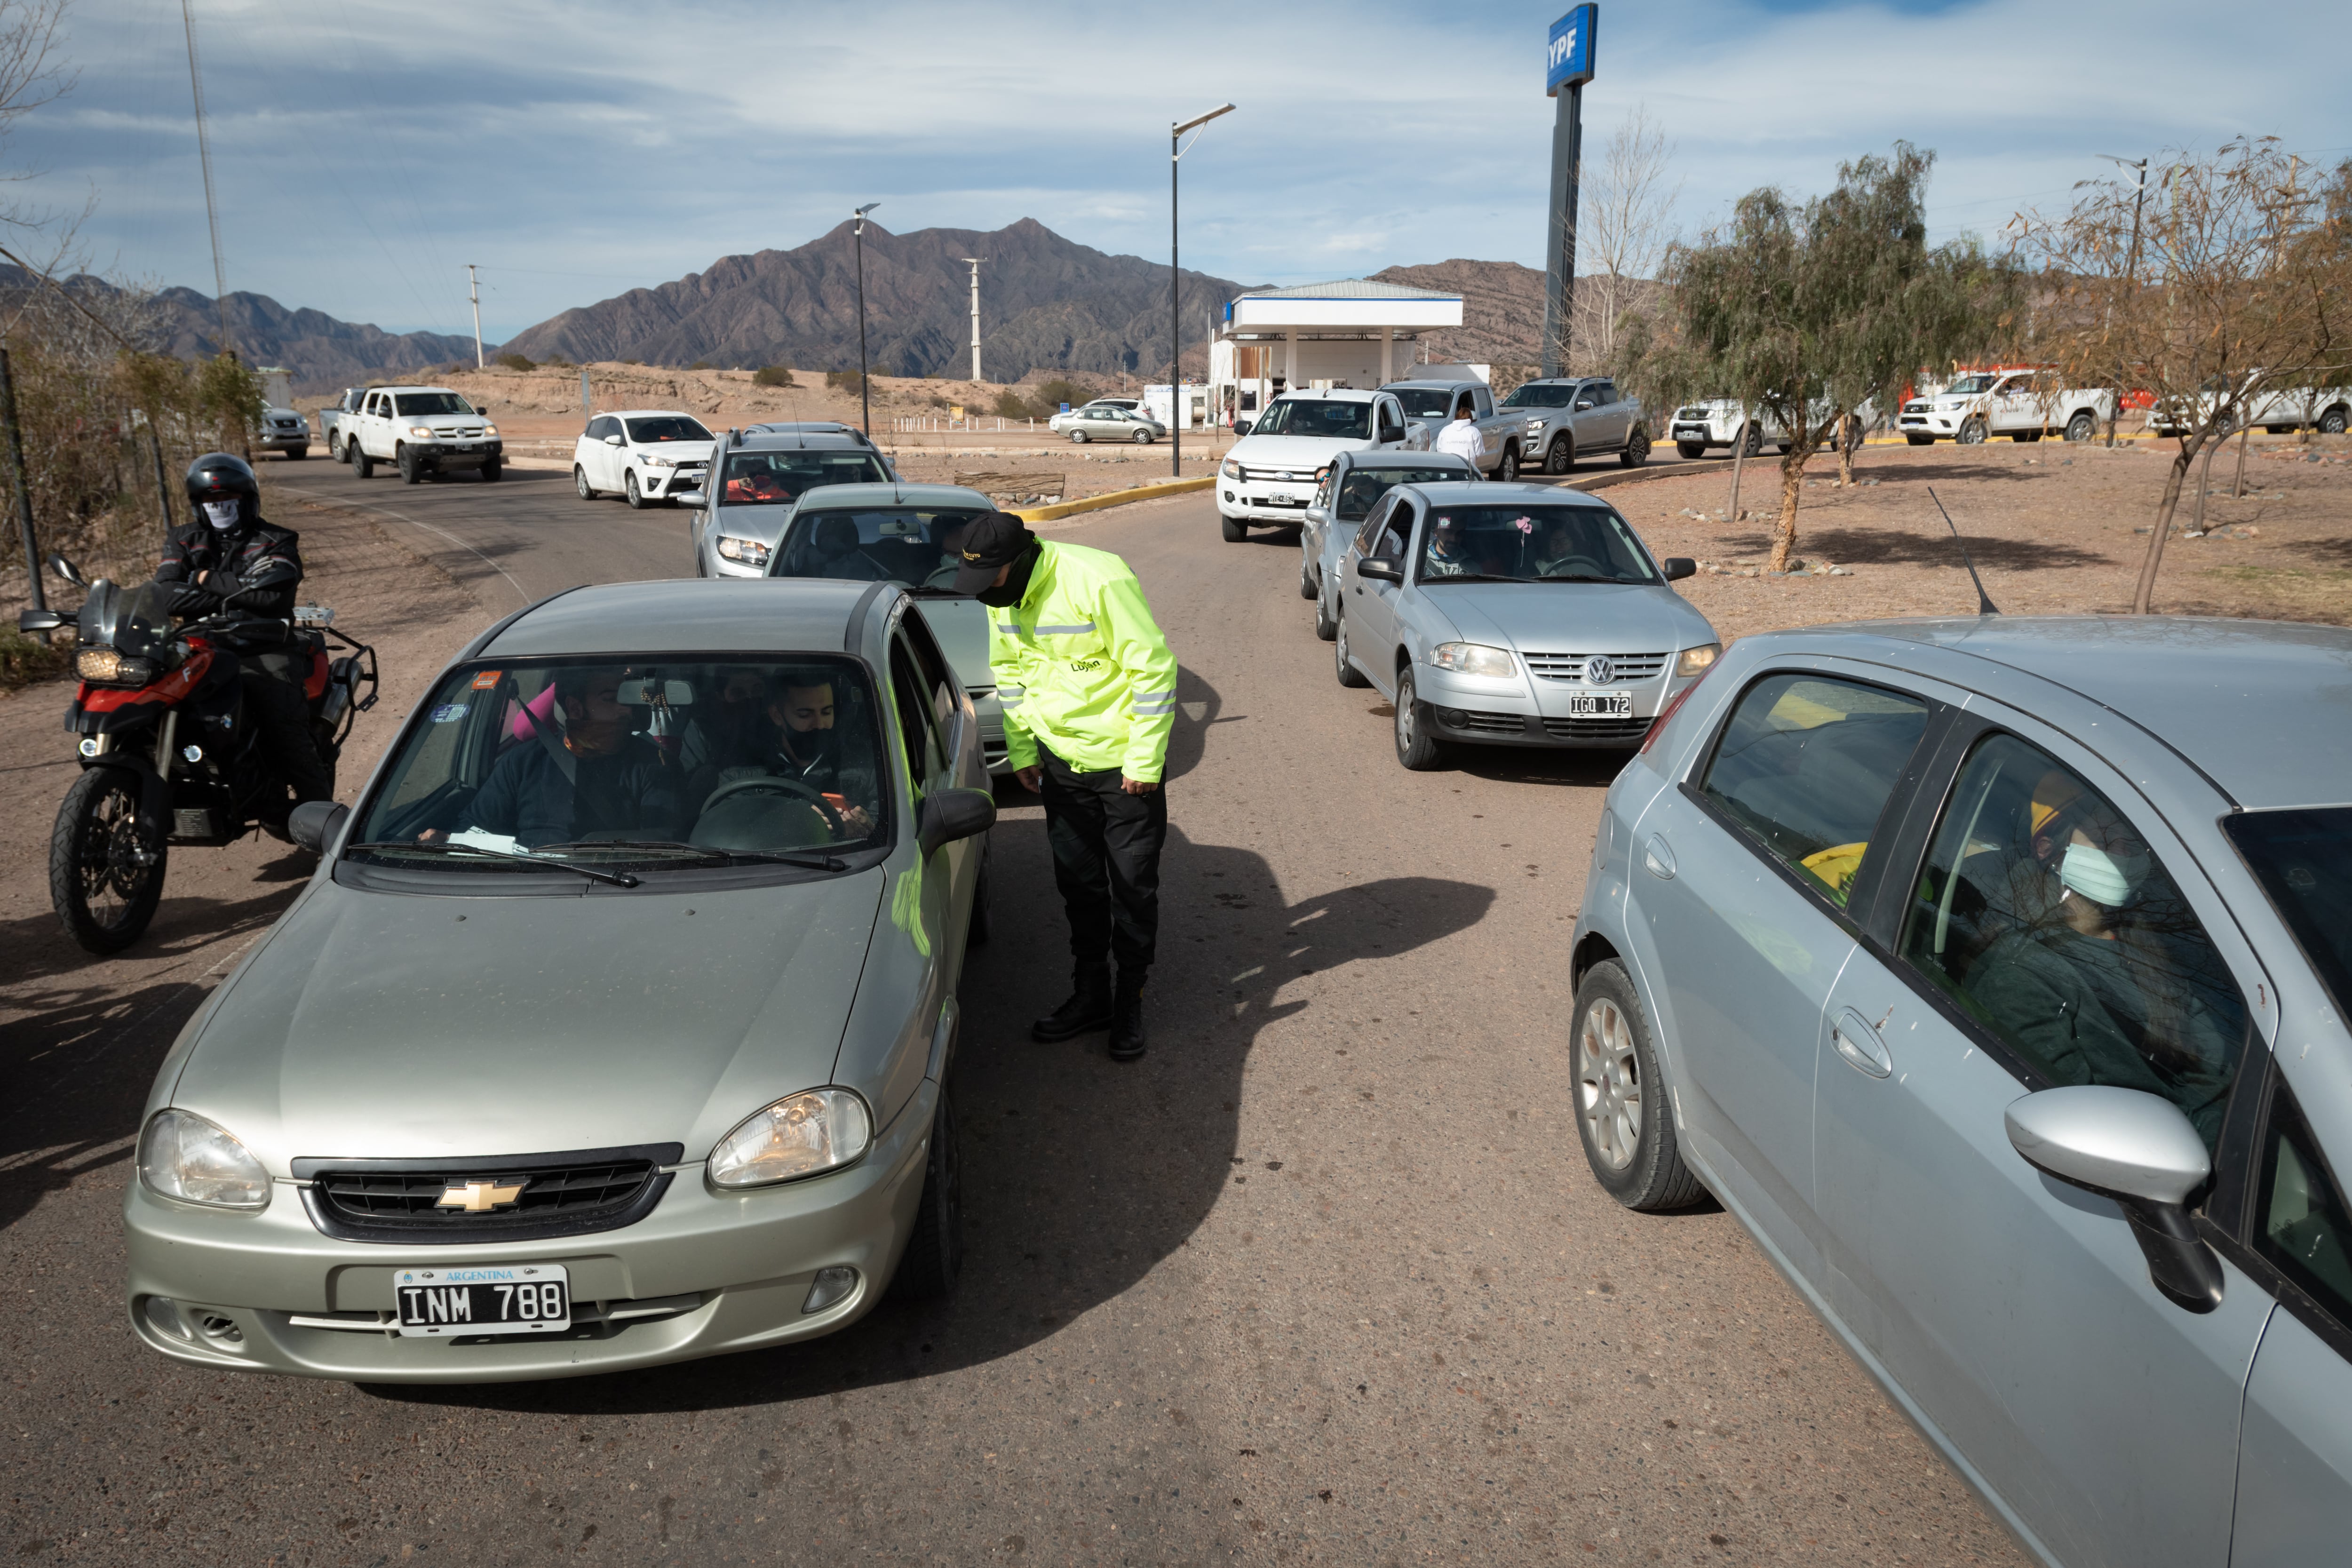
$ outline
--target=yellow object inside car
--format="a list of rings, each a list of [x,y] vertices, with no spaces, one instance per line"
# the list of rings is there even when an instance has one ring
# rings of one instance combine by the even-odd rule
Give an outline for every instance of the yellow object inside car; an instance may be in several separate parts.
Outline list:
[[[1867,849],[1867,840],[1830,847],[1803,858],[1800,864],[1802,868],[1823,885],[1832,899],[1843,908],[1846,902],[1851,884]]]

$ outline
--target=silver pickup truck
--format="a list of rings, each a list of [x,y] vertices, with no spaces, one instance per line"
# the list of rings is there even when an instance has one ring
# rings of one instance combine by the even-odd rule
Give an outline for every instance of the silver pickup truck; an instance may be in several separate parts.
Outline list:
[[[1506,481],[1515,480],[1522,464],[1520,442],[1526,420],[1520,413],[1496,409],[1488,384],[1475,379],[1419,379],[1390,383],[1380,389],[1397,396],[1408,420],[1426,425],[1433,446],[1466,402],[1484,445],[1476,462],[1481,474]]]
[[[1517,417],[1518,427],[1513,471],[1521,466],[1551,474],[1568,474],[1584,458],[1615,453],[1623,467],[1639,467],[1646,462],[1652,442],[1640,401],[1621,394],[1606,377],[1553,377],[1524,382],[1502,401],[1502,411]]]

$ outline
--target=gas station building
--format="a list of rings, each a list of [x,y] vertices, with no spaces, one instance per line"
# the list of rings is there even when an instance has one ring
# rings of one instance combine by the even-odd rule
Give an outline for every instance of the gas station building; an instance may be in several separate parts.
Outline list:
[[[1375,280],[1347,279],[1244,293],[1231,301],[1209,347],[1209,416],[1221,425],[1253,416],[1274,396],[1295,387],[1370,389],[1412,375],[1424,357],[1422,334],[1463,325],[1462,296]]]

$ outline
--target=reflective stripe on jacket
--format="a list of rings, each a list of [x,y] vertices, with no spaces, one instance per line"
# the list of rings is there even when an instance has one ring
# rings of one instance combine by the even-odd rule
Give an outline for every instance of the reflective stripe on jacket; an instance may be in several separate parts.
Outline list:
[[[1016,768],[1036,765],[1041,742],[1079,772],[1118,769],[1139,782],[1160,782],[1174,713],[1177,664],[1130,569],[1115,554],[1081,546],[1043,542],[1025,597],[1015,607],[991,607],[991,660],[1003,711],[1009,762]]]

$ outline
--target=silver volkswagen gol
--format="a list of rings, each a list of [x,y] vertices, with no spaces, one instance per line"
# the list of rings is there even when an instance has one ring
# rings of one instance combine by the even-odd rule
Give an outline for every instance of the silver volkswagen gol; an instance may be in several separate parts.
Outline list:
[[[1594,497],[1533,484],[1446,483],[1394,487],[1373,508],[1341,556],[1332,592],[1336,675],[1342,687],[1374,686],[1393,701],[1396,755],[1409,770],[1442,766],[1446,742],[1522,746],[1630,748],[1642,742],[1656,715],[1719,657],[1720,642],[1707,619],[1668,585],[1696,571],[1687,558],[1655,559],[1615,508]]]
[[[1304,512],[1299,542],[1301,546],[1300,596],[1317,603],[1316,635],[1328,642],[1337,635],[1332,603],[1339,559],[1379,499],[1399,483],[1475,482],[1480,477],[1467,458],[1451,453],[1376,451],[1341,453],[1333,458]]]
[[[487,631],[436,680],[353,809],[320,803],[298,813],[297,834],[323,855],[313,881],[181,1035],[151,1090],[125,1206],[131,1327],[155,1351],[205,1366],[370,1381],[469,1382],[562,1376],[643,1366],[828,1334],[864,1315],[895,1278],[913,1294],[944,1292],[960,1261],[960,1189],[946,1077],[958,1027],[954,994],[968,938],[984,937],[986,831],[993,818],[972,708],[908,597],[882,584],[686,582],[584,587],[541,603]]]
[[[791,507],[810,489],[826,485],[889,482],[897,477],[885,458],[856,430],[776,426],[729,430],[710,459],[711,471],[702,489],[679,492],[674,500],[695,511],[688,528],[698,577],[762,577]]]
[[[1987,1503],[2043,1562],[2082,1568],[2273,1568],[2345,1560],[2352,1504],[2352,633],[2331,627],[2192,619],[2017,620],[1990,616],[1798,630],[1745,638],[1690,692],[1609,790],[1573,949],[1572,1078],[1581,1139],[1601,1184],[1636,1210],[1717,1196]]]

